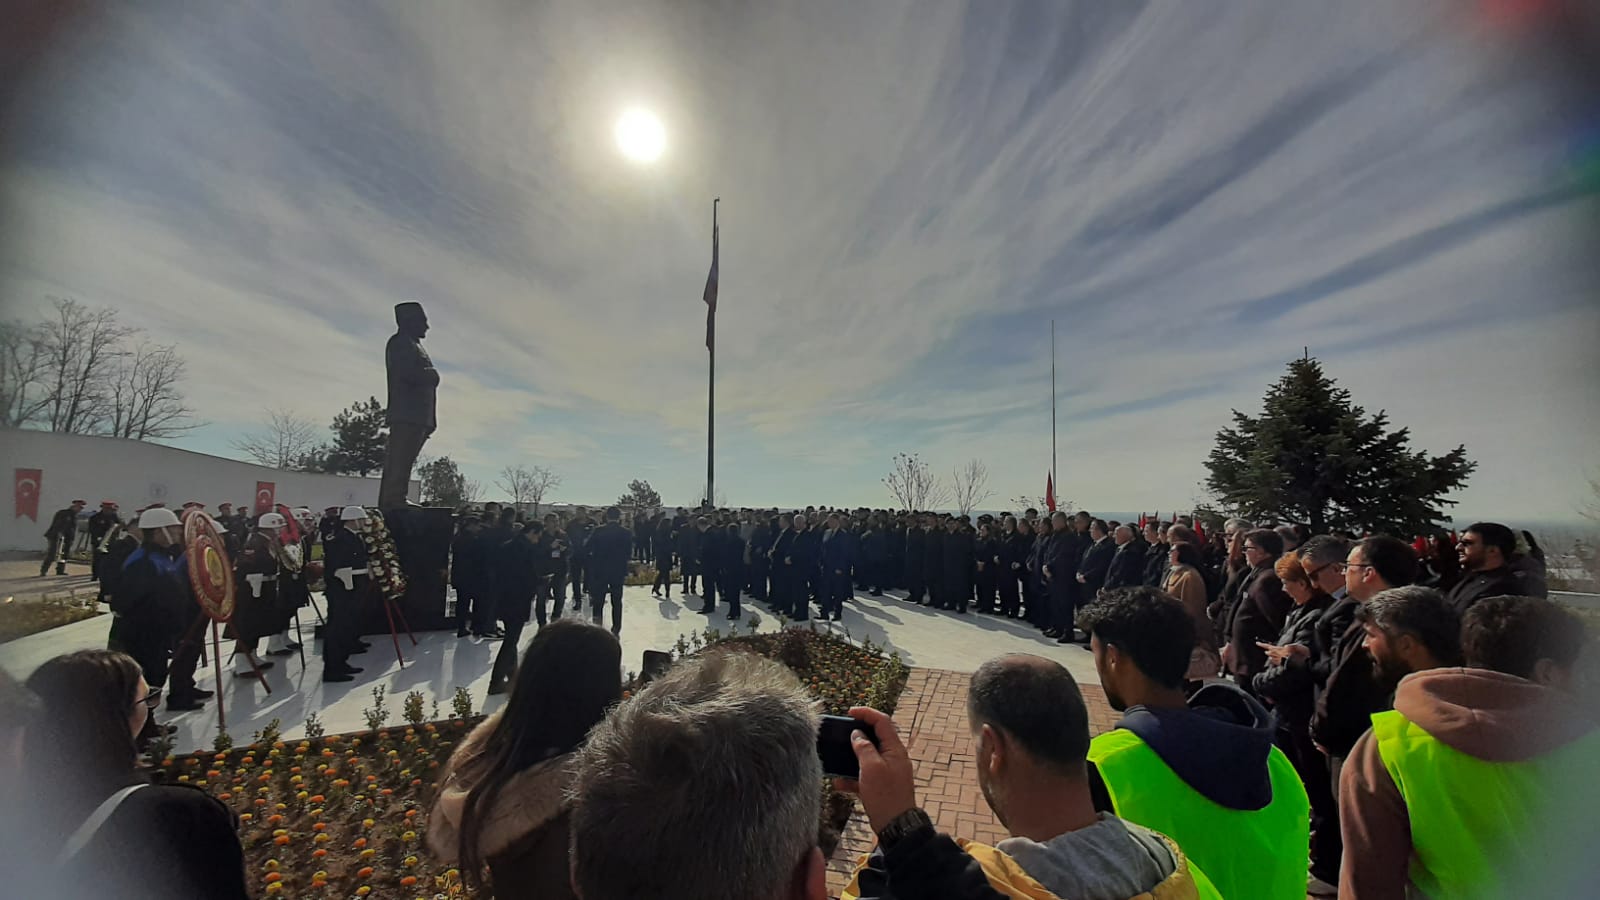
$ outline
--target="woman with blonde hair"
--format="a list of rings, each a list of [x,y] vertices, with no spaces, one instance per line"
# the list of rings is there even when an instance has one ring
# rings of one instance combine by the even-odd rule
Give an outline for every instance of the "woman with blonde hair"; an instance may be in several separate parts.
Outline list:
[[[1191,543],[1178,542],[1172,544],[1169,554],[1170,566],[1161,589],[1180,601],[1195,624],[1196,643],[1191,652],[1190,664],[1186,677],[1191,683],[1217,678],[1222,665],[1214,639],[1214,628],[1207,614],[1207,590],[1204,576],[1199,569],[1202,564],[1200,550]]]

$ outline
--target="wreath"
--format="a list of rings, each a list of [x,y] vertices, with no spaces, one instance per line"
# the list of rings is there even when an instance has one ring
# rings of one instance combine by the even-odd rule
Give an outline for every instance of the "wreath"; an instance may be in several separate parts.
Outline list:
[[[370,510],[366,528],[362,533],[368,552],[369,575],[386,598],[397,601],[401,600],[406,592],[407,582],[401,567],[395,542],[392,535],[378,510]]]

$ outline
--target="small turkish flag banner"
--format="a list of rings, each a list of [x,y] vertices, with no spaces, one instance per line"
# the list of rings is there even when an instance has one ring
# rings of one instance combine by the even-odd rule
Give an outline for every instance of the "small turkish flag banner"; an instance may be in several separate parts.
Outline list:
[[[42,477],[42,469],[33,469],[15,468],[14,476],[15,518],[26,516],[37,523]]]
[[[254,508],[257,515],[273,511],[275,497],[275,482],[257,482],[256,488]]]

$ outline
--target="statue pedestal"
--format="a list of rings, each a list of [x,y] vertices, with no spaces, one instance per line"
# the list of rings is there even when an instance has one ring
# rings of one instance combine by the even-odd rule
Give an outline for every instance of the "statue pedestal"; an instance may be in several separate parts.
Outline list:
[[[450,547],[454,532],[454,510],[448,507],[407,507],[383,510],[384,520],[394,539],[399,560],[407,581],[407,592],[399,606],[412,630],[416,632],[448,629],[455,624],[447,617],[446,594]],[[386,633],[389,628],[382,605],[375,603],[367,615],[364,630],[366,634]]]

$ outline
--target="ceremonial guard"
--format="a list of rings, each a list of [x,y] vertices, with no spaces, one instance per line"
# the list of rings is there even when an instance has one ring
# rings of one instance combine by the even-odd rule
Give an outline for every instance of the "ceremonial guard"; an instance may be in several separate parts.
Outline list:
[[[271,661],[257,660],[255,655],[260,637],[278,633],[281,623],[278,604],[278,583],[281,569],[278,533],[287,524],[279,513],[269,512],[261,515],[257,529],[244,540],[235,564],[235,571],[241,586],[231,624],[236,643],[234,655],[234,674],[239,677],[253,677],[257,668],[266,669],[274,665]]]
[[[324,646],[323,682],[349,682],[361,669],[348,664],[348,657],[362,649],[359,633],[362,608],[371,583],[368,568],[368,552],[362,532],[366,525],[367,513],[363,507],[351,505],[344,508],[340,517],[342,526],[324,540],[324,566],[328,607]]]
[[[88,531],[91,553],[91,578],[98,581],[101,577],[101,568],[104,555],[104,545],[112,532],[120,523],[117,504],[112,501],[103,501],[98,511],[88,519]]]
[[[52,517],[51,522],[44,536],[47,540],[47,551],[40,568],[40,577],[49,574],[50,565],[55,564],[55,575],[65,575],[65,560],[70,553],[76,536],[77,518],[82,509],[86,506],[86,500],[74,500],[70,506],[56,512]]]
[[[109,639],[110,648],[128,653],[140,666],[147,684],[156,689],[165,686],[170,673],[173,683],[166,697],[169,711],[199,709],[199,702],[212,694],[194,687],[194,663],[198,656],[198,642],[178,648],[180,639],[198,611],[188,582],[181,526],[176,515],[169,509],[157,507],[145,510],[137,521],[143,542],[125,560],[111,599],[113,618]],[[175,647],[180,650],[183,658],[172,658]]]

